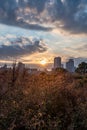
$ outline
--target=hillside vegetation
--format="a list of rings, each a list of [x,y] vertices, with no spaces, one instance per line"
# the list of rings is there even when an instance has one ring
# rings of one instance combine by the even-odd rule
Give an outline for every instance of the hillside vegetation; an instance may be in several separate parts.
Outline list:
[[[21,72],[10,70],[3,70],[5,71],[0,71],[0,130],[87,130],[87,78],[86,74],[85,76],[78,74],[71,74],[65,71],[60,71],[52,72],[49,74],[43,72],[38,74],[33,74],[31,75],[26,72],[27,71]]]

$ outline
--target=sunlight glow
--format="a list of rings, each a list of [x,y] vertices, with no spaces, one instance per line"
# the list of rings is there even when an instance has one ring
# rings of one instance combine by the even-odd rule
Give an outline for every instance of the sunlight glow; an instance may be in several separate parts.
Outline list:
[[[42,65],[46,65],[47,63],[46,59],[44,59],[40,61],[41,66]]]

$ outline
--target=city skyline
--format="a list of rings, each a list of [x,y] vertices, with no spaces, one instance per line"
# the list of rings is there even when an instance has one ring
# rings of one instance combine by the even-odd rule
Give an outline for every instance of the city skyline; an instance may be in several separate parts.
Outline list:
[[[45,70],[43,69],[52,70],[53,69],[54,70],[58,68],[63,68],[69,71],[70,72],[74,72],[75,70],[78,66],[75,66],[75,64],[74,59],[69,59],[64,63],[62,62],[62,58],[58,56],[59,57],[54,57],[53,63],[50,63],[48,66],[48,63],[44,60],[41,61],[40,64],[35,64],[37,65],[33,64],[24,64],[24,63],[20,61],[16,61],[16,60],[12,62],[14,63],[8,64],[4,63],[6,64],[2,63],[1,67],[0,65],[1,69],[3,66],[7,66],[8,68],[13,66],[13,64],[17,64],[16,65],[18,64],[18,66],[20,66],[22,65],[23,69],[24,67],[26,68],[30,68],[34,69],[32,68],[36,69],[40,70],[38,69],[42,70],[40,69]],[[22,67],[18,67],[20,68]]]
[[[21,61],[27,64],[32,64],[36,65],[39,64],[46,62],[46,64],[52,64],[53,62],[54,57],[58,56],[62,57],[62,62],[65,63],[68,59],[73,58],[75,62],[75,66],[77,66],[80,62],[85,61],[87,61],[87,36],[86,38],[87,30],[87,26],[86,22],[87,16],[87,1],[85,0],[37,0],[28,0],[24,2],[24,4],[15,0],[7,0],[7,4],[4,0],[0,0],[0,62],[7,63],[12,63],[13,61],[14,60]],[[13,12],[12,14],[10,13]]]

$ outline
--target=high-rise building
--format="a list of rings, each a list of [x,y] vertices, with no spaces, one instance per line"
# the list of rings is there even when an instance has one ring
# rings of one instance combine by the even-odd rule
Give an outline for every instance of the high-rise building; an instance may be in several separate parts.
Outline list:
[[[74,64],[74,60],[73,59],[69,59],[68,63],[67,61],[66,64],[66,69],[70,72],[74,72],[75,70]]]
[[[55,57],[54,60],[54,69],[59,68],[61,68],[61,57]]]

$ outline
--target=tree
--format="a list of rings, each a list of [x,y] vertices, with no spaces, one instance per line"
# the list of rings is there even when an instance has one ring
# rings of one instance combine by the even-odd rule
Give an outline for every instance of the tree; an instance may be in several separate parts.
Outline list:
[[[87,63],[83,62],[79,64],[77,69],[75,71],[78,73],[82,74],[86,74],[87,72]]]

